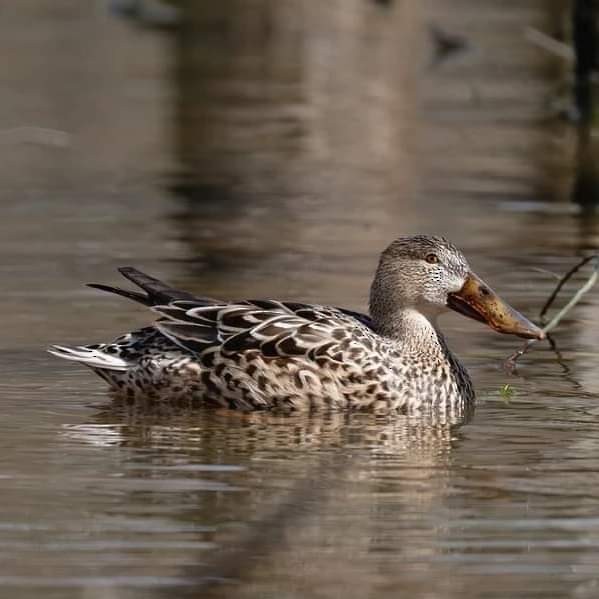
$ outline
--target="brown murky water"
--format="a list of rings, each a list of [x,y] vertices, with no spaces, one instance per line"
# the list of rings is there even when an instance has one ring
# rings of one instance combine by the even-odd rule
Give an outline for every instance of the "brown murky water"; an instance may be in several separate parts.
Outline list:
[[[3,93],[0,98],[1,296],[0,401],[0,597],[113,599],[172,596],[362,598],[596,597],[599,592],[599,401],[597,295],[588,296],[556,335],[564,359],[541,347],[523,360],[518,376],[509,377],[498,366],[518,344],[457,316],[447,316],[445,326],[452,345],[469,366],[480,396],[474,419],[463,425],[341,414],[281,417],[220,412],[146,411],[111,404],[98,377],[44,354],[47,343],[102,341],[149,320],[142,308],[82,287],[86,281],[116,282],[116,266],[133,264],[189,290],[227,298],[267,296],[322,301],[363,309],[378,252],[398,233],[442,232],[463,248],[476,270],[520,309],[534,316],[555,282],[549,271],[563,272],[581,252],[597,246],[599,221],[571,205],[573,133],[553,118],[552,105],[562,67],[527,40],[528,28],[551,32],[560,3],[426,0],[298,2],[261,0],[179,4],[181,28],[156,27],[119,17],[102,2],[22,0],[2,6]],[[465,37],[466,45],[447,55],[435,51],[432,30]],[[499,393],[505,383],[514,388],[510,399]]]

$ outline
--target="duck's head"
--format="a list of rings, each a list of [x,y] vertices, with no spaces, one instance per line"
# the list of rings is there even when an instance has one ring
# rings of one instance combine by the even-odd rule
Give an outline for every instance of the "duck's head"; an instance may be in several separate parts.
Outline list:
[[[370,306],[373,319],[381,324],[408,310],[416,311],[433,320],[441,313],[450,309],[486,324],[498,332],[528,338],[542,339],[544,335],[541,329],[527,319],[499,297],[485,282],[472,272],[463,254],[453,245],[443,238],[430,236],[412,236],[397,239],[382,253],[371,291]]]

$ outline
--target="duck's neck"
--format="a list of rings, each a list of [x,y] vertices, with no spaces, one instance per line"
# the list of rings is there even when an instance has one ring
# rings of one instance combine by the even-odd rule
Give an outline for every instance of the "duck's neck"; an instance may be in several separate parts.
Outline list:
[[[430,356],[445,356],[447,352],[447,347],[443,336],[437,327],[435,316],[427,316],[417,310],[409,308],[404,308],[382,318],[375,311],[372,315],[376,331],[380,334],[392,340],[402,347],[402,351]]]

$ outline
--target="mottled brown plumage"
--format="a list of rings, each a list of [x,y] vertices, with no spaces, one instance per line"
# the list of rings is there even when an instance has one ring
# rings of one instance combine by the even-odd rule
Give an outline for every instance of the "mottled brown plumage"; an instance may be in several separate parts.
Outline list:
[[[82,362],[102,376],[117,393],[131,397],[148,397],[164,400],[189,400],[241,409],[354,409],[381,412],[434,407],[444,411],[460,412],[474,400],[474,391],[466,370],[450,352],[437,325],[437,318],[452,300],[466,314],[484,321],[487,309],[489,324],[498,330],[528,336],[538,335],[539,330],[512,311],[498,318],[497,307],[508,310],[504,304],[493,304],[493,314],[484,306],[491,291],[477,278],[474,283],[481,292],[480,302],[469,293],[467,307],[459,294],[472,276],[466,260],[452,244],[439,237],[416,236],[397,239],[382,254],[370,293],[370,316],[334,307],[269,300],[222,301],[198,297],[172,288],[132,268],[120,269],[122,274],[145,290],[144,294],[101,285],[92,285],[150,306],[160,316],[154,325],[128,334],[111,343],[70,348],[54,345],[49,351],[61,357]]]

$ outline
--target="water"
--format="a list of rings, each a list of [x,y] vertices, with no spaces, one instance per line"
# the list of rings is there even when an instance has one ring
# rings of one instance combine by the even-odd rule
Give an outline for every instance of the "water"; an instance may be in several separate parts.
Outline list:
[[[180,3],[181,30],[124,20],[99,3],[28,1],[4,7],[0,48],[11,64],[1,75],[5,92],[0,98],[2,326],[0,400],[0,596],[98,599],[164,597],[495,597],[595,597],[599,591],[597,296],[591,293],[565,321],[557,336],[562,359],[542,346],[527,355],[513,378],[500,369],[501,361],[520,344],[455,315],[443,319],[451,345],[469,366],[480,397],[475,414],[466,424],[345,414],[281,416],[181,409],[145,410],[111,403],[98,377],[44,354],[46,344],[100,341],[147,322],[150,315],[139,307],[82,287],[88,281],[117,282],[116,267],[130,263],[191,291],[229,298],[266,296],[334,303],[363,310],[378,252],[398,233],[442,232],[464,249],[474,269],[520,310],[534,316],[556,282],[550,272],[564,272],[580,253],[597,246],[599,220],[572,207],[574,135],[551,115],[561,66],[526,40],[526,26],[549,32],[558,20],[555,6],[531,1],[504,8],[491,1],[427,2],[344,2],[316,3],[227,1],[216,4]],[[433,52],[430,26],[467,38],[465,47],[444,58]]]

